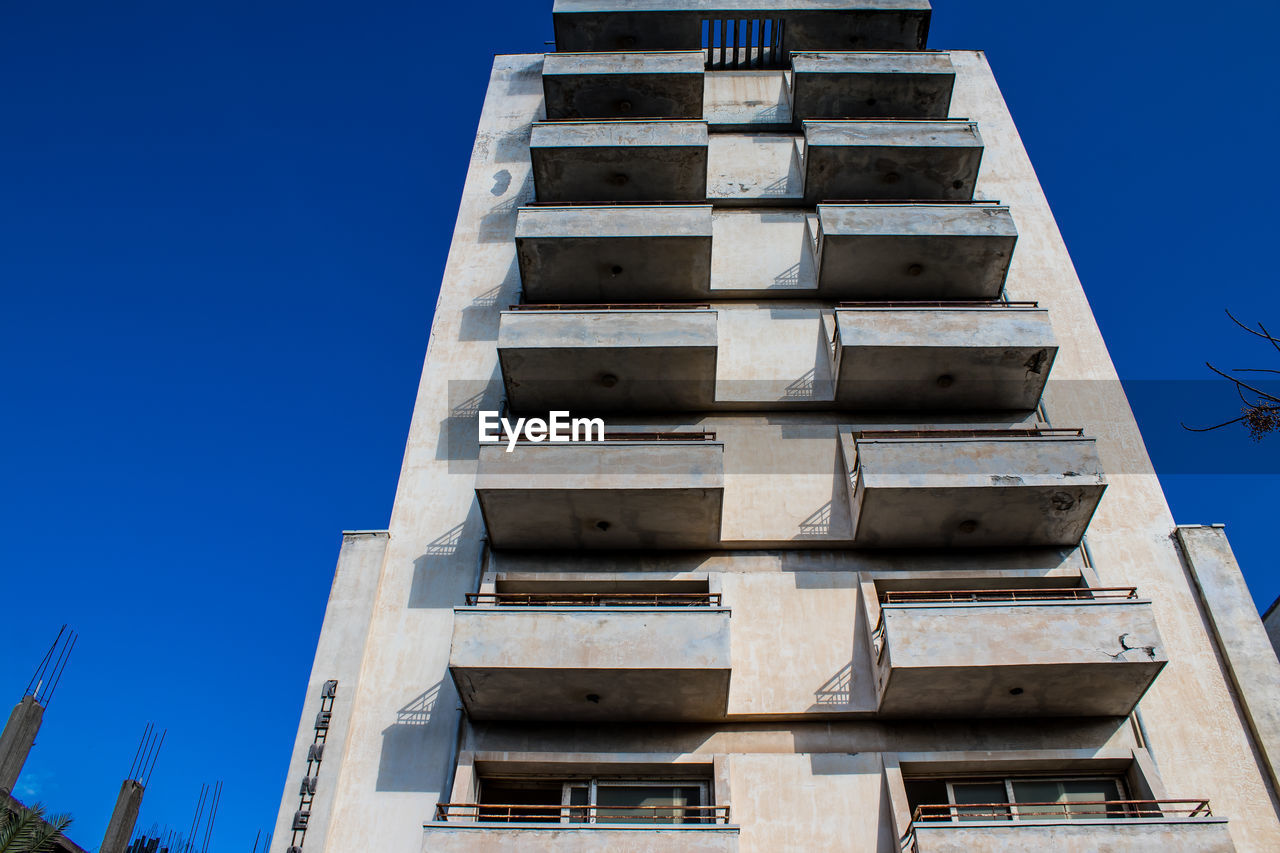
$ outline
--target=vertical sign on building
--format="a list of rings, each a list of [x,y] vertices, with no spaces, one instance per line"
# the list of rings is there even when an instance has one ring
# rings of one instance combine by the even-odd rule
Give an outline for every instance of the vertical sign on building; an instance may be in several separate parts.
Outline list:
[[[321,694],[321,705],[315,719],[313,742],[308,745],[306,771],[299,788],[300,801],[291,826],[292,832],[291,845],[286,853],[302,853],[303,846],[311,814],[311,807],[316,793],[318,773],[323,758],[324,748],[332,717],[332,710],[338,684],[337,679],[330,679],[323,684]]]

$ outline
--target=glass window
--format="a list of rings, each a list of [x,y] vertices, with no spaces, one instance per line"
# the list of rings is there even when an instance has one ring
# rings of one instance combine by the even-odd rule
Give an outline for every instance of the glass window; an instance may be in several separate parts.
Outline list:
[[[479,820],[491,822],[652,823],[715,823],[714,810],[701,808],[710,805],[710,786],[708,782],[689,780],[672,781],[668,780],[578,778],[553,780],[482,779],[477,810]]]
[[[1117,782],[1111,779],[1080,779],[1076,780],[1016,780],[1011,783],[1019,817],[1025,819],[1046,819],[1068,817],[1100,818],[1110,816],[1124,816],[1123,807],[1114,802],[1121,799]]]
[[[953,812],[959,820],[995,820],[1006,819],[1009,812],[1007,805],[1008,799],[1006,788],[1002,780],[994,781],[954,783],[950,786],[952,791],[951,802],[957,805]]]
[[[1119,778],[1058,778],[1048,777],[1034,778],[981,777],[977,778],[904,780],[909,804],[914,813],[919,810],[919,821],[1036,820],[1082,818],[1117,818],[1152,815],[1124,802],[1124,788]]]
[[[700,788],[668,785],[602,784],[597,787],[597,823],[622,823],[645,822],[672,823],[698,822],[698,809],[691,813],[682,807],[702,805]]]

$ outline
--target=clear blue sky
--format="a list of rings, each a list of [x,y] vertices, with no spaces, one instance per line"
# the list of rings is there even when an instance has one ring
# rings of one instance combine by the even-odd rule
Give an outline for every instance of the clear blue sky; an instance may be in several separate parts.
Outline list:
[[[444,4],[396,2],[100,2],[11,0],[0,13],[0,254],[4,561],[0,703],[7,714],[60,623],[70,622],[82,636],[18,791],[76,816],[72,837],[94,850],[146,720],[170,729],[140,820],[188,827],[201,781],[227,783],[211,850],[244,851],[273,821],[342,529],[385,527],[438,287],[492,53],[540,52],[551,35],[550,0]],[[1180,522],[1225,522],[1259,603],[1280,595],[1280,573],[1271,562],[1280,437],[1255,447],[1239,430],[1203,438],[1182,434],[1176,421],[1229,416],[1232,398],[1207,381],[1202,361],[1280,367],[1280,358],[1232,328],[1221,309],[1280,326],[1273,260],[1275,205],[1266,188],[1277,120],[1269,49],[1259,44],[1280,22],[1276,4],[1157,2],[1100,5],[994,0],[936,0],[931,47],[986,49],[1035,163],[1122,376],[1135,382],[1135,403]]]

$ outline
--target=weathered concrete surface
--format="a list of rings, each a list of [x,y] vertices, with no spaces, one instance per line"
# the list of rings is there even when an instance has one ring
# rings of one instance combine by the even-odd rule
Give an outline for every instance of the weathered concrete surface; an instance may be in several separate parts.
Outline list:
[[[1012,851],[1060,851],[1064,853],[1167,853],[1173,851],[1192,853],[1231,853],[1236,850],[1224,818],[1175,819],[1154,819],[1096,820],[968,822],[952,824],[919,823],[915,825],[915,850],[919,853],[1008,853]]]
[[[33,696],[24,696],[14,707],[0,737],[0,791],[12,792],[20,776],[23,767],[37,736],[42,720],[44,709]]]
[[[931,7],[928,0],[794,0],[783,3],[768,3],[761,0],[689,0],[634,2],[630,0],[555,0],[553,15],[557,50],[572,51],[649,50],[695,50],[702,46],[702,21],[707,18],[736,17],[783,20],[785,38],[784,48],[791,50],[920,50],[926,45]]]
[[[504,445],[481,446],[475,488],[492,546],[503,548],[698,548],[711,546],[719,542],[724,482],[723,445],[709,442],[672,442],[652,443],[609,442],[565,444],[521,444],[508,454]]]
[[[740,298],[794,298],[816,293],[817,271],[815,248],[817,222],[813,213],[801,210],[746,210],[716,210],[712,217],[713,242],[710,285],[713,296]]]
[[[1017,239],[1017,230],[1008,207],[965,205],[818,205],[819,235],[818,287],[824,297],[855,300],[965,300],[998,298],[1004,285]]]
[[[805,121],[804,198],[807,205],[833,200],[878,199],[908,200],[913,199],[970,200],[974,194],[984,146],[975,121]]]
[[[129,844],[136,820],[141,807],[145,788],[136,780],[128,779],[123,782],[115,807],[108,824],[103,841],[99,848],[99,853],[124,853]]]
[[[801,202],[804,183],[803,154],[803,139],[793,134],[715,134],[710,137],[708,152],[707,199],[718,205],[755,206],[779,205],[794,206]]]
[[[792,53],[793,86],[792,101],[795,119],[905,118],[944,119],[948,117],[955,70],[947,53],[891,52],[858,53],[854,52]]]
[[[855,544],[868,547],[995,547],[1069,546],[1078,544],[1106,488],[1094,440],[1088,437],[1045,436],[1026,438],[855,438],[857,464],[851,464]]]
[[[617,119],[659,118],[666,119],[699,119],[703,118],[704,56],[700,50],[679,52],[579,53],[548,53],[544,61],[543,82],[546,101],[546,115],[549,120]]]
[[[1257,618],[1252,598],[1222,526],[1179,525],[1176,529],[1176,536],[1216,637],[1226,670],[1235,686],[1239,706],[1251,729],[1256,746],[1274,783],[1280,785],[1280,664],[1264,628]]]
[[[456,609],[449,669],[468,714],[475,719],[586,720],[715,720],[724,718],[730,683],[730,611],[726,608],[689,607],[677,609],[655,608],[470,607]]]
[[[508,403],[517,412],[545,412],[552,409],[599,412],[631,410],[705,410],[714,404],[717,350],[717,311],[701,309],[678,310],[596,311],[574,309],[559,311],[514,311],[502,313],[497,346]]]
[[[1280,606],[1280,599],[1276,599],[1262,616],[1263,624],[1273,648],[1280,656]]]
[[[648,826],[565,825],[551,826],[534,824],[493,826],[480,824],[464,825],[450,822],[425,824],[422,853],[525,853],[554,850],[558,853],[737,853],[739,830],[735,827],[672,826],[659,828]]]
[[[533,125],[529,142],[536,196],[539,202],[643,201],[705,201],[707,188],[708,132],[706,123],[693,121],[545,122]]]
[[[881,715],[908,717],[967,716],[1121,716],[1128,715],[1167,661],[1148,601],[1004,602],[881,605],[883,633],[877,676]]]
[[[339,775],[344,765],[344,753],[353,723],[352,710],[385,550],[390,540],[387,531],[344,531],[313,664],[303,697],[299,727],[292,750],[273,836],[272,853],[284,853],[292,842],[291,823],[300,803],[300,786],[307,773],[309,748],[315,741],[315,719],[320,710],[323,684],[330,680],[338,680],[321,764],[313,774],[317,782],[305,841],[307,849],[338,849],[328,847],[331,819],[342,802],[338,796]]]
[[[676,299],[706,299],[709,294],[712,260],[713,220],[710,205],[674,205],[652,206],[590,206],[522,208],[518,213],[515,234],[524,302],[653,302]]]
[[[706,73],[704,78],[703,117],[712,129],[718,131],[764,131],[793,132],[790,73],[783,70],[755,70],[751,71],[715,71]]]
[[[1031,410],[1037,406],[1058,349],[1047,311],[1033,308],[974,308],[922,307],[838,309],[835,313],[838,332],[836,351],[836,401],[843,406],[868,410]]]

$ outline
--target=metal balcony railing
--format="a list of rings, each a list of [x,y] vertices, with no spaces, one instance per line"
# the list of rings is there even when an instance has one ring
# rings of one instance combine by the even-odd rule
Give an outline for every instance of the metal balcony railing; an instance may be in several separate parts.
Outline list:
[[[602,439],[605,442],[716,442],[716,432],[690,432],[607,432]],[[546,442],[533,442],[522,435],[517,441],[517,444],[545,444]]]
[[[912,823],[958,822],[973,820],[1029,821],[1053,819],[1068,819],[1209,818],[1213,816],[1208,799],[1164,799],[1160,800],[1109,800],[1060,803],[1039,802],[918,805],[913,811]]]
[[[711,303],[541,303],[537,304],[508,305],[509,311],[551,311],[572,310],[595,311],[626,311],[711,309]]]
[[[1138,598],[1136,587],[1120,587],[1094,588],[1074,587],[1070,588],[950,590],[887,590],[878,594],[881,604],[1004,602],[1055,601],[1064,600],[1084,601],[1099,600],[1133,600]]]
[[[463,803],[437,803],[434,820],[443,822],[452,820],[488,823],[599,823],[690,824],[726,825],[729,818],[729,806],[631,806],[492,804]]]
[[[516,593],[466,593],[466,604],[470,606],[488,605],[497,606],[563,607],[716,607],[721,605],[721,595],[716,593]]]
[[[1084,433],[1083,429],[1069,428],[1002,428],[1000,429],[947,429],[925,430],[863,430],[854,433],[854,438],[875,439],[886,439],[903,438],[907,439],[926,438],[948,439],[965,438],[1024,438],[1047,437],[1082,437]]]
[[[958,300],[952,301],[936,300],[917,300],[915,301],[842,301],[837,303],[837,309],[852,308],[991,308],[1039,308],[1038,301],[979,300]]]

